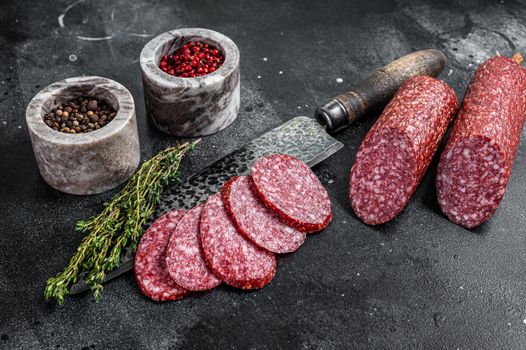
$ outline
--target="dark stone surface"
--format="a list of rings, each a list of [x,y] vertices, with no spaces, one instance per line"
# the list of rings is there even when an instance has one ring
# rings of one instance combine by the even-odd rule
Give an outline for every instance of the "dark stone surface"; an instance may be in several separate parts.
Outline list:
[[[507,56],[516,51],[526,52],[526,8],[524,2],[438,1],[432,4],[419,1],[343,1],[339,4],[322,1],[311,4],[278,1],[274,3],[154,0],[140,2],[87,0],[72,6],[63,18],[65,28],[61,28],[57,19],[74,1],[41,1],[4,1],[0,6],[0,209],[2,215],[0,241],[0,348],[97,348],[255,348],[488,348],[523,349],[526,338],[525,226],[526,143],[521,145],[504,202],[491,221],[472,232],[452,224],[439,211],[434,186],[435,161],[402,216],[379,228],[364,226],[352,213],[347,197],[349,168],[359,144],[374,119],[366,120],[337,135],[346,147],[314,169],[333,198],[334,221],[326,231],[310,236],[298,253],[278,258],[277,274],[271,284],[258,292],[243,292],[222,286],[210,293],[198,294],[176,303],[153,303],[141,295],[130,272],[107,285],[100,304],[94,303],[90,294],[69,298],[62,308],[42,299],[44,281],[63,268],[83,236],[72,231],[75,220],[97,213],[114,192],[86,197],[66,195],[49,188],[39,176],[24,120],[25,105],[41,87],[69,76],[84,74],[105,76],[118,81],[130,89],[136,101],[143,160],[176,140],[157,131],[145,116],[138,59],[142,46],[154,35],[178,27],[204,26],[228,35],[238,44],[241,53],[242,107],[237,122],[219,134],[206,138],[182,168],[186,177],[267,130],[299,114],[313,115],[314,107],[345,90],[370,71],[409,51],[431,47],[443,49],[450,60],[442,76],[461,96],[476,65],[497,51]],[[109,37],[101,41],[87,41],[86,37]]]

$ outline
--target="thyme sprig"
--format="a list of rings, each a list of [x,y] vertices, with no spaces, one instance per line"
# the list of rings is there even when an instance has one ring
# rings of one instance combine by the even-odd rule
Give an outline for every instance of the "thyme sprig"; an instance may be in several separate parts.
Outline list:
[[[179,180],[179,165],[184,155],[192,150],[198,141],[191,143],[186,143],[165,149],[143,163],[121,191],[109,202],[104,204],[104,208],[101,213],[87,220],[77,222],[76,230],[87,234],[79,245],[75,254],[70,260],[68,266],[61,272],[55,276],[48,279],[44,293],[46,299],[54,298],[62,305],[65,297],[69,294],[69,287],[76,282],[83,271],[87,273],[86,282],[92,291],[96,300],[100,300],[106,273],[114,269],[120,265],[121,253],[126,249],[135,252],[143,232],[145,222],[152,214],[160,199],[163,190],[167,185]]]

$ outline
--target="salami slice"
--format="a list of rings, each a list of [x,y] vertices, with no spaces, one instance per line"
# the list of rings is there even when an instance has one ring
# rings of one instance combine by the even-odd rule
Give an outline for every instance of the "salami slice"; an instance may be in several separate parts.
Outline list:
[[[269,283],[275,274],[276,268],[275,255],[258,247],[237,232],[226,211],[220,194],[211,195],[205,204],[202,212],[200,226],[200,238],[203,254],[211,270],[227,284],[234,287],[244,289],[258,289]]]
[[[505,57],[492,57],[477,69],[469,85],[459,114],[438,165],[436,181],[437,195],[442,211],[451,221],[468,228],[477,226],[489,219],[497,209],[506,191],[508,181],[519,145],[526,114],[526,70],[513,60]],[[519,55],[513,58],[520,60]]]
[[[237,176],[228,181],[223,187],[222,192],[222,198],[229,216],[239,232],[258,246],[274,253],[289,253],[298,249],[303,243],[306,237],[306,234],[284,224],[279,217],[266,207],[260,200],[254,192],[253,182],[250,176]]]
[[[372,225],[380,224],[390,221],[404,209],[426,170],[458,107],[458,102],[454,91],[442,81],[429,77],[415,77],[405,82],[395,95],[364,139],[356,155],[350,176],[350,189],[349,193],[351,204],[356,214],[364,223]]]
[[[166,262],[168,271],[173,280],[180,286],[191,291],[202,291],[212,289],[221,283],[221,280],[211,272],[207,266],[203,257],[198,237],[199,229],[199,223],[202,211],[203,205],[200,205],[188,211],[179,222],[169,241],[166,254]]]
[[[264,204],[281,218],[284,223],[303,232],[315,232],[323,229],[328,226],[332,218],[331,205],[329,195],[317,177],[307,165],[298,159],[284,154],[276,154],[258,159],[251,168],[255,191]]]
[[[164,215],[157,219],[145,232],[142,237],[135,255],[135,265],[134,267],[135,277],[141,291],[148,297],[156,301],[176,300],[184,297],[189,291],[177,285],[170,276],[166,268],[166,249],[170,236],[185,213],[183,210],[175,210]]]

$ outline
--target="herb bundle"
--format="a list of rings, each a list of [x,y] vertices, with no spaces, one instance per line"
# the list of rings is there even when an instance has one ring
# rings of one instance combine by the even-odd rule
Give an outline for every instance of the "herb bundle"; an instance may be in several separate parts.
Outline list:
[[[61,305],[69,292],[70,286],[76,282],[82,272],[87,272],[86,282],[92,291],[96,300],[100,300],[101,293],[103,288],[102,283],[105,279],[107,273],[120,265],[121,252],[127,249],[134,253],[141,238],[146,220],[151,216],[164,188],[169,184],[178,180],[180,162],[184,155],[192,150],[197,142],[167,148],[142,164],[120,192],[109,202],[104,204],[104,208],[101,213],[87,220],[77,222],[76,230],[87,234],[82,241],[74,255],[65,269],[54,277],[48,279],[44,293],[46,299],[55,298]]]

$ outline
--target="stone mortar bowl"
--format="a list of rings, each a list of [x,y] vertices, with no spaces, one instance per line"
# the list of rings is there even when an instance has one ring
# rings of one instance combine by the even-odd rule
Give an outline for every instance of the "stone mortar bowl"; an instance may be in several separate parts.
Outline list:
[[[156,37],[146,44],[141,53],[140,57],[146,109],[156,127],[162,131],[175,136],[188,137],[206,136],[217,132],[229,126],[235,119],[239,111],[240,101],[240,90],[239,51],[235,43],[224,35],[211,30],[198,28],[186,28],[169,31]],[[158,66],[163,55],[173,53],[188,41],[201,41],[214,46],[221,51],[226,61],[214,72],[203,76],[191,78],[181,78],[170,75],[162,71]]]
[[[44,180],[52,187],[63,192],[80,195],[100,193],[113,188],[124,182],[133,174],[140,162],[140,150],[133,96],[125,87],[114,81],[103,77],[88,76],[70,78],[51,84],[39,92],[30,102],[26,111],[26,120],[34,152],[40,172]],[[59,104],[70,101],[78,96],[91,96],[104,100],[118,112],[113,120],[99,129],[87,133],[71,134],[55,131],[44,123],[44,115]]]

